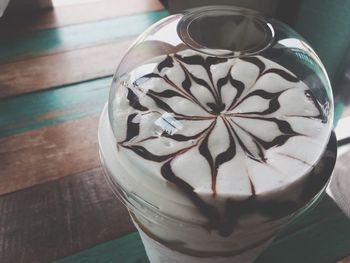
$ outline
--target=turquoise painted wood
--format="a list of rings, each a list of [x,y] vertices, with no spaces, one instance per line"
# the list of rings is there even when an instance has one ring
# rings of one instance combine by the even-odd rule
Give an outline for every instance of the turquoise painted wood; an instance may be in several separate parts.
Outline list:
[[[297,225],[306,224],[302,227],[293,226],[294,229],[287,230],[282,233],[258,259],[255,263],[332,263],[350,253],[350,220],[346,218],[330,199],[326,198],[322,203],[299,221]],[[55,261],[55,263],[119,263],[148,263],[145,252],[138,234],[133,233],[117,239],[107,242],[65,258]],[[309,222],[313,222],[310,226]]]
[[[284,263],[332,263],[350,254],[350,222],[343,214],[339,213],[326,220],[318,219],[317,223],[284,238],[277,240],[266,250],[256,262],[257,263],[264,263],[281,262],[282,258]]]
[[[303,0],[301,2],[300,11],[296,20],[296,30],[307,39],[320,57],[326,68],[331,80],[334,78],[337,70],[340,65],[346,50],[350,44],[350,1],[346,0],[339,0],[335,1],[331,0],[325,0],[321,1],[317,0]]]
[[[70,121],[89,116],[97,116],[107,100],[111,77],[104,78],[16,97],[0,100],[0,138]],[[309,263],[329,263],[350,253],[350,223],[327,196],[317,208],[301,216],[289,225],[259,259],[256,263],[279,263],[283,259],[284,263],[294,262]],[[0,63],[24,57],[32,57],[50,54],[65,50],[70,50],[110,42],[122,38],[140,34],[144,29],[169,14],[165,11],[158,11],[148,13],[68,26],[59,28],[39,31],[9,39],[0,39]],[[317,4],[315,0],[306,0],[303,6],[302,17],[298,30],[303,33],[310,34],[310,40],[312,44],[320,53],[323,60],[332,76],[341,57],[339,54],[347,47],[341,42],[332,40],[346,37],[350,38],[348,23],[340,22],[345,30],[335,32],[327,21],[331,19],[338,20],[349,12],[348,4],[344,9],[341,4],[335,5],[333,1],[327,0],[322,8],[329,13],[329,19],[321,21],[317,20],[309,21],[308,12],[313,12],[313,6]],[[57,263],[148,263],[141,241],[137,232],[96,246],[71,256],[55,261]],[[326,29],[334,35],[331,41],[327,40],[327,35],[317,34],[313,31],[315,25],[321,25],[322,30]],[[337,114],[338,118],[342,109],[338,108]],[[335,12],[342,15],[334,17]]]
[[[68,257],[54,261],[53,263],[149,263],[145,251],[138,233],[132,233],[118,239],[103,243],[92,248],[78,253],[69,257]]]
[[[282,239],[291,235],[298,231],[306,229],[312,225],[324,220],[328,220],[332,218],[340,212],[339,208],[335,204],[333,200],[327,195],[324,195],[323,197],[316,206],[303,212],[290,222],[286,228],[282,230],[280,234],[276,240],[282,238]]]
[[[108,77],[77,84],[39,92],[0,100],[0,138],[49,126],[81,118],[83,117],[96,115],[100,113],[105,103],[107,102],[109,87],[112,81],[112,77]]]
[[[0,138],[50,126],[78,119],[83,117],[96,115],[100,113],[104,105],[107,101],[109,88],[112,81],[112,77],[108,77],[65,86],[30,94],[8,98],[0,100]],[[342,105],[337,105],[336,110],[335,119],[340,118],[343,109]]]
[[[334,127],[336,127],[338,122],[340,119],[346,107],[343,102],[339,101],[340,102],[335,102],[334,113]]]
[[[138,35],[144,31],[149,26],[168,15],[168,11],[155,11],[152,12],[136,15],[122,17],[87,23],[74,25],[29,33],[25,35],[21,35],[10,39],[0,39],[0,62],[4,62],[15,58],[24,57],[31,57],[53,53],[63,50],[69,50],[114,41],[120,38]]]
[[[92,116],[100,113],[104,105],[107,101],[109,88],[112,81],[111,77],[98,79],[65,86],[39,92],[0,100],[0,138],[25,132],[77,119],[88,116]],[[344,108],[342,104],[337,104],[335,117],[336,121],[339,119]]]

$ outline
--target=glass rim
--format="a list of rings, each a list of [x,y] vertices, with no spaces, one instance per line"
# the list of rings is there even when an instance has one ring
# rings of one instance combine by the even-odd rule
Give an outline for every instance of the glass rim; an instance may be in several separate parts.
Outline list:
[[[185,11],[177,26],[177,32],[181,40],[192,49],[205,54],[220,57],[233,58],[256,55],[269,48],[273,44],[275,36],[275,32],[272,25],[268,20],[268,18],[253,10],[248,9],[222,5],[214,5],[212,6],[208,6],[197,8],[189,9]],[[214,16],[225,16],[240,17],[251,22],[254,22],[262,30],[264,34],[262,39],[252,47],[240,50],[233,50],[209,47],[195,39],[191,30],[191,26],[199,20],[211,17]]]

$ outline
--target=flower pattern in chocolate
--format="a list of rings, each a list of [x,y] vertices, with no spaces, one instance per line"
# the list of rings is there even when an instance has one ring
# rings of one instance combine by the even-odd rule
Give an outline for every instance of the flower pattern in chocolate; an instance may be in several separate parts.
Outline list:
[[[208,218],[211,227],[217,228],[222,235],[227,235],[232,231],[235,220],[226,221],[245,207],[257,202],[255,180],[259,181],[264,172],[262,167],[267,167],[278,174],[283,165],[272,161],[279,155],[297,163],[310,171],[322,152],[316,153],[307,160],[289,153],[292,151],[274,151],[283,146],[289,149],[295,142],[288,143],[293,138],[302,137],[312,144],[314,138],[328,139],[318,135],[328,120],[324,112],[327,107],[318,101],[307,86],[288,70],[273,62],[260,56],[254,56],[230,59],[207,56],[191,51],[184,51],[175,54],[159,57],[140,66],[120,79],[114,103],[115,111],[113,115],[117,133],[117,147],[121,153],[135,159],[135,154],[147,163],[145,169],[152,167],[157,170],[151,170],[173,184],[193,202],[202,214]],[[251,193],[238,203],[228,198],[223,212],[213,205],[217,195],[229,196],[241,186],[243,180],[236,184],[234,179],[227,180],[221,187],[226,189],[217,189],[218,177],[230,176],[244,173],[247,178],[247,185]],[[260,165],[252,175],[244,163],[249,161]],[[269,206],[263,206],[263,213],[269,214],[271,210]],[[211,194],[211,200],[204,196],[201,192]],[[232,185],[239,185],[237,189],[232,190]],[[282,203],[283,207],[295,207]],[[274,178],[276,184],[282,180]],[[298,140],[297,144],[306,143]]]
[[[177,177],[172,168],[172,162],[181,155],[184,159],[188,152],[196,148],[207,164],[210,169],[211,185],[212,192],[215,197],[217,176],[222,165],[234,159],[238,151],[242,152],[249,158],[257,162],[267,163],[266,151],[271,148],[281,146],[294,136],[305,136],[294,129],[284,114],[282,103],[287,103],[286,99],[280,99],[285,93],[301,89],[307,101],[307,112],[296,112],[293,117],[307,118],[323,122],[327,121],[321,105],[314,97],[309,89],[297,78],[293,74],[282,68],[272,67],[266,68],[265,58],[255,56],[236,59],[219,58],[195,54],[188,56],[179,53],[165,56],[161,61],[155,64],[150,63],[152,69],[146,68],[141,70],[141,75],[135,75],[131,83],[123,82],[120,88],[127,88],[127,98],[129,106],[134,110],[127,117],[127,126],[125,139],[118,142],[118,146],[132,151],[144,159],[162,164],[160,172],[165,179],[178,184],[180,182],[188,188],[192,188],[189,184]],[[233,76],[232,71],[240,63],[247,63],[256,68],[256,73],[249,86]],[[140,124],[143,115],[150,115],[157,116],[154,124],[160,128],[160,132],[140,139]],[[156,153],[147,147],[147,141],[160,140],[161,137],[170,139],[172,145],[177,144],[181,147],[170,147],[170,151],[163,154]],[[266,77],[278,79],[283,85],[269,89],[258,82],[263,82]],[[183,126],[202,127],[198,131],[187,134],[182,133]],[[259,136],[258,129],[271,129],[269,136]],[[212,151],[213,146],[219,136],[226,136],[225,140],[219,140],[220,147]],[[226,64],[227,72],[220,71],[219,64]],[[255,187],[251,181],[252,193]]]

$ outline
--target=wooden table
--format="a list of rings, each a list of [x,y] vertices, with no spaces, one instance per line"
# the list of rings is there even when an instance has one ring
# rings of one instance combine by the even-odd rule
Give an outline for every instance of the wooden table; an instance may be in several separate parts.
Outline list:
[[[107,99],[111,77],[126,49],[140,32],[167,14],[156,0],[102,0],[55,8],[57,9],[34,13],[8,14],[0,22],[0,263],[43,262],[70,263],[76,262],[107,263],[112,262],[125,263],[148,262],[140,240],[124,208],[111,192],[103,176],[98,156],[97,141],[97,124],[100,112]],[[305,262],[330,263],[350,254],[350,223],[329,198],[325,198],[317,208],[292,223],[260,258],[257,262]]]

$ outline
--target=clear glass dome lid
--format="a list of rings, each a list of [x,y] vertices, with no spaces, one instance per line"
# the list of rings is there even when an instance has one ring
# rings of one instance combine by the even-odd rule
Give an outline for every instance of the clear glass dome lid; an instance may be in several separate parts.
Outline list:
[[[223,6],[213,6],[188,10],[184,13],[172,15],[158,22],[144,32],[127,51],[115,74],[109,97],[109,119],[118,145],[129,162],[137,161],[136,157],[144,161],[142,169],[157,171],[165,178],[174,174],[202,193],[244,195],[273,191],[301,178],[318,162],[328,142],[333,123],[333,105],[331,87],[325,70],[319,58],[303,38],[285,24],[250,10]],[[247,166],[250,170],[247,192],[222,179],[234,169],[244,171]],[[195,164],[199,171],[208,170],[209,177],[195,181],[181,174],[181,167],[188,167]],[[259,179],[260,173],[273,174],[268,168],[261,168],[262,163],[279,171],[287,169],[287,176],[282,180],[276,175],[269,175],[272,180]]]

